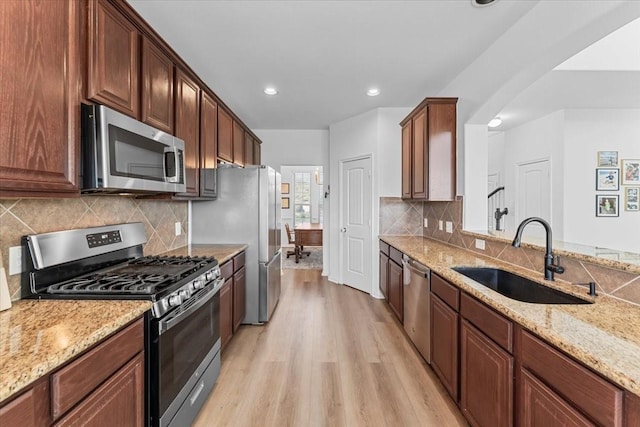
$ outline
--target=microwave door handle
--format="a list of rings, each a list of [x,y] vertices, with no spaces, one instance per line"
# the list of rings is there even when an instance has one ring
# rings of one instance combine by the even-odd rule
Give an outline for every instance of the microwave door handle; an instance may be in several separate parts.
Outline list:
[[[165,179],[166,182],[178,182],[178,149],[175,147],[166,147],[164,151],[163,162],[163,167]],[[168,169],[172,165],[171,170]]]

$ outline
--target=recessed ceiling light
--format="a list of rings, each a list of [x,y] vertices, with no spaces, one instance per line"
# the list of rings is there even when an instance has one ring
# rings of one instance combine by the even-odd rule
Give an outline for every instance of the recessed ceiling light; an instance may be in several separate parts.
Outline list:
[[[482,7],[490,5],[496,1],[494,0],[471,0],[472,5],[478,7]]]
[[[272,87],[267,87],[264,89],[264,93],[271,96],[278,94],[278,90],[276,88]]]
[[[495,117],[495,118],[491,120],[488,124],[488,127],[493,128],[500,126],[502,123],[502,121],[500,117]]]
[[[372,97],[374,96],[378,96],[380,94],[380,90],[376,88],[372,88],[367,91],[367,95]]]

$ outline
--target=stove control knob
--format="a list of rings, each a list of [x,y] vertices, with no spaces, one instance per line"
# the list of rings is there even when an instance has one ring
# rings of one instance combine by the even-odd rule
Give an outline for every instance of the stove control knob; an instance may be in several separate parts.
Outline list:
[[[191,290],[187,289],[184,289],[179,292],[180,298],[181,296],[182,301],[186,301],[191,295],[192,294]]]
[[[200,289],[204,287],[204,283],[202,280],[196,279],[198,280],[194,280],[191,284],[191,288],[192,286],[193,290],[197,290]]]
[[[214,278],[213,271],[209,271],[205,274],[205,278],[207,281],[211,281]]]
[[[168,302],[170,307],[174,307],[180,305],[182,302],[182,298],[180,294],[175,294],[170,296]]]

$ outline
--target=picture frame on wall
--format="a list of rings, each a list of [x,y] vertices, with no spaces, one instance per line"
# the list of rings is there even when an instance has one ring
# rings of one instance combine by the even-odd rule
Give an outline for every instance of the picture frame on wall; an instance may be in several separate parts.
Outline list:
[[[619,191],[619,168],[596,168],[596,191]]]
[[[607,195],[596,195],[596,217],[619,217],[619,196],[606,194]]]
[[[597,167],[618,167],[618,151],[597,151]]]
[[[640,159],[623,159],[621,163],[622,175],[622,185],[640,185]]]
[[[290,198],[288,197],[283,197],[282,200],[282,206],[281,204],[282,209],[290,209]]]
[[[625,211],[640,211],[640,187],[625,187]]]

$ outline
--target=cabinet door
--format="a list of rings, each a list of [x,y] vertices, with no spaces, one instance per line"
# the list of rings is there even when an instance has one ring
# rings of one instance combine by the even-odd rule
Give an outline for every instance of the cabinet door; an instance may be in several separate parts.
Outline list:
[[[412,191],[411,197],[414,199],[426,199],[428,196],[427,189],[429,173],[428,168],[429,162],[427,144],[427,109],[423,108],[412,120],[413,134],[412,157],[412,171],[411,175]]]
[[[261,164],[261,143],[256,140],[254,140],[253,150],[254,150],[253,156],[254,164],[259,165]]]
[[[220,323],[221,343],[222,347],[226,346],[232,336],[233,332],[233,278],[227,279],[220,291]]]
[[[184,141],[185,145],[185,179],[187,188],[185,193],[179,194],[182,196],[197,197],[199,194],[199,171],[200,165],[199,134],[200,125],[199,112],[199,103],[200,99],[199,88],[192,80],[181,71],[177,69],[176,76],[176,136]]]
[[[82,425],[105,426],[130,426],[135,427],[144,425],[144,414],[145,410],[144,395],[144,353],[140,353],[97,389],[55,425],[56,427]]]
[[[142,45],[142,79],[143,83],[142,98],[142,121],[168,133],[173,134],[174,112],[174,64],[165,54],[150,41],[144,37]]]
[[[233,121],[233,163],[240,166],[245,166],[245,151],[244,130],[240,124],[234,120]]]
[[[51,424],[49,408],[49,385],[48,378],[44,378],[39,381],[31,388],[0,408],[0,426],[11,426],[30,427],[47,426]]]
[[[428,137],[428,164],[426,168],[428,183],[427,195],[429,200],[440,201],[450,201],[455,199],[456,187],[456,106],[455,102],[430,104],[428,108],[428,127],[427,131]]]
[[[458,402],[458,363],[459,349],[458,338],[459,314],[432,293],[431,298],[431,366],[434,370],[455,402]]]
[[[412,178],[412,123],[410,119],[402,128],[402,181],[402,198],[412,198],[412,188],[411,184]]]
[[[384,253],[380,252],[379,255],[379,275],[380,289],[386,300],[389,301],[388,284],[388,275],[389,259]]]
[[[589,427],[594,425],[578,412],[567,402],[552,391],[526,369],[522,369],[521,374],[520,397],[519,402],[520,408],[519,425],[526,427],[570,426],[581,427]]]
[[[228,162],[232,163],[234,154],[233,149],[233,120],[230,114],[222,108],[218,108],[218,149],[217,154],[219,159]]]
[[[624,423],[625,427],[640,427],[640,397],[629,392],[625,392],[625,419]]]
[[[245,165],[251,165],[256,164],[254,160],[254,141],[252,137],[246,132],[245,133]]]
[[[513,425],[513,357],[488,338],[463,318],[461,325],[461,367],[460,406],[463,413],[472,426],[479,427],[500,427]]]
[[[127,19],[105,0],[98,0],[89,3],[88,56],[88,98],[111,107],[134,118],[139,118],[139,34],[131,22]]]
[[[233,283],[233,332],[235,333],[245,316],[246,288],[246,271],[245,267],[243,267],[234,274]]]
[[[389,261],[388,266],[389,266],[388,273],[388,301],[391,308],[402,324],[403,320],[403,270],[401,266],[392,261]]]
[[[32,195],[37,196],[78,193],[77,181],[79,156],[78,147],[80,124],[79,104],[81,83],[79,70],[80,16],[80,2],[72,0],[54,2],[18,1],[0,1],[0,99],[0,193],[0,197]]]
[[[217,102],[204,91],[202,92],[201,113],[201,133],[200,137],[201,163],[202,168],[217,168],[217,129],[218,109]]]

